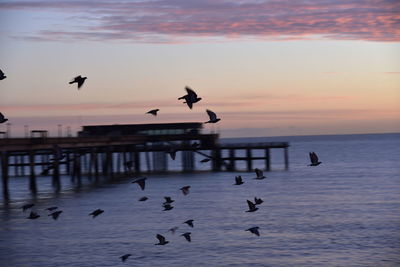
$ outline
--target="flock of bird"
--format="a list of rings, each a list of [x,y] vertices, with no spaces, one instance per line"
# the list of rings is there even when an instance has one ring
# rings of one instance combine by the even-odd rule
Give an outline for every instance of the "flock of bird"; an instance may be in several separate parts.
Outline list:
[[[185,89],[187,94],[177,99],[180,100],[184,100],[184,102],[191,110],[194,103],[199,102],[202,98],[198,97],[196,93],[190,88],[186,86]],[[261,198],[254,197],[254,202],[250,200],[247,200],[248,210],[244,212],[254,212],[258,210],[258,206],[264,202]],[[175,208],[171,205],[175,200],[168,196],[164,196],[165,201],[162,203],[163,211],[169,211]],[[58,207],[50,207],[46,209],[49,213],[48,216],[51,216],[55,220],[57,220],[63,211],[58,209]],[[74,78],[69,84],[73,84],[76,83],[78,90],[83,86],[87,78],[80,75]],[[207,109],[206,111],[210,119],[204,123],[216,123],[221,120],[213,111]],[[310,152],[309,155],[311,163],[307,166],[317,166],[321,164],[315,152]],[[145,190],[147,177],[140,177],[132,181],[132,183],[137,183],[141,190]],[[156,237],[159,242],[154,245],[165,245],[170,242],[162,235],[157,233]],[[264,175],[262,170],[255,168],[256,177],[252,179],[261,180],[267,178]],[[255,226],[245,230],[257,236],[260,236],[259,227]],[[94,218],[104,213],[103,209],[97,209],[88,214]],[[239,186],[245,183],[240,175],[235,177],[235,182],[233,185]],[[37,219],[41,216],[32,209],[27,219]],[[184,196],[188,195],[190,191],[191,186],[183,186],[180,190]],[[188,242],[191,242],[191,232],[185,232],[180,235]],[[182,223],[189,225],[189,227],[194,228],[194,219],[190,219]],[[22,206],[23,211],[33,208],[34,204],[30,203]],[[145,113],[157,116],[159,109],[153,109]],[[119,257],[124,262],[132,255],[130,254],[125,254]],[[8,120],[4,115],[0,113],[0,123],[4,123]],[[174,234],[179,227],[175,226],[167,231]],[[173,160],[176,157],[173,149],[168,152]],[[143,196],[138,200],[142,202],[148,200],[148,196]],[[7,78],[0,69],[0,80]],[[213,157],[207,156],[208,157],[200,161],[202,162],[208,162]],[[129,170],[133,162],[125,162]]]

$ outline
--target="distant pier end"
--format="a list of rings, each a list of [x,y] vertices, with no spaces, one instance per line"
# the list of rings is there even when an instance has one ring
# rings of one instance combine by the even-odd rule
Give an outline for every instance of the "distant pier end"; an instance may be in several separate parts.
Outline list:
[[[169,172],[168,162],[172,160],[180,160],[181,171],[190,172],[196,170],[195,154],[201,155],[205,162],[209,161],[210,171],[237,171],[237,161],[245,161],[246,171],[254,171],[253,161],[262,160],[267,171],[271,170],[271,149],[283,149],[284,163],[285,169],[289,168],[288,150],[289,144],[285,142],[234,144],[220,144],[218,134],[201,134],[203,123],[193,122],[186,123],[134,124],[99,125],[83,126],[77,137],[48,137],[44,134],[38,135],[34,134],[42,131],[35,130],[29,138],[0,138],[1,167],[3,195],[8,198],[8,181],[9,177],[29,176],[29,190],[34,193],[37,191],[36,176],[53,176],[52,182],[57,192],[61,189],[61,182],[60,175],[70,175],[74,182],[80,185],[82,176],[97,180],[101,177],[107,177],[111,178],[142,173],[155,172]],[[263,150],[262,155],[253,153],[254,150]],[[239,150],[245,151],[244,155],[238,155]],[[180,157],[175,157],[179,151]]]

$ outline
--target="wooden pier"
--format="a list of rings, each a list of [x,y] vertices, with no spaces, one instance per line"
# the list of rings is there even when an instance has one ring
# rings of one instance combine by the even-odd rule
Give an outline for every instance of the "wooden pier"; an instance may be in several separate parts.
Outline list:
[[[237,161],[245,161],[246,171],[254,171],[254,160],[262,160],[266,171],[271,170],[271,149],[283,149],[283,158],[285,169],[289,168],[288,150],[289,144],[285,142],[238,144],[219,144],[218,134],[211,134],[187,133],[185,134],[148,135],[100,136],[88,136],[61,138],[12,138],[0,139],[0,152],[3,196],[7,199],[9,194],[8,183],[10,177],[29,177],[29,190],[34,194],[38,191],[37,178],[43,176],[51,176],[55,191],[60,191],[62,186],[60,176],[65,175],[70,176],[72,181],[79,186],[82,182],[82,176],[97,181],[102,177],[110,178],[139,175],[144,173],[169,172],[168,162],[172,160],[180,160],[181,172],[197,172],[196,165],[201,163],[195,162],[195,154],[201,155],[205,161],[209,161],[210,171],[239,171]],[[178,151],[181,157],[175,158]],[[258,153],[253,153],[258,149]]]

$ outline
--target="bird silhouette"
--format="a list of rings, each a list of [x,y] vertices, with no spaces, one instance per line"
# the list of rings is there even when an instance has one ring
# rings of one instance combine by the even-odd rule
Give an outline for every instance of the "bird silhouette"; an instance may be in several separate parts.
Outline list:
[[[144,201],[148,200],[148,197],[144,196],[140,198],[139,201]]]
[[[208,109],[206,111],[209,117],[209,121],[208,121],[204,123],[216,123],[222,119],[218,118],[217,117],[216,113],[215,113],[212,111]]]
[[[315,152],[310,152],[309,155],[311,163],[312,164],[307,165],[310,166],[317,166],[323,162],[320,162],[318,158],[318,157]]]
[[[263,203],[264,201],[260,198],[255,197],[254,200],[255,205],[259,205]]]
[[[187,94],[183,96],[178,98],[178,100],[184,99],[186,101],[182,103],[186,103],[191,110],[192,108],[194,103],[196,103],[202,99],[197,96],[197,95],[190,87],[186,86],[185,88],[187,92]]]
[[[233,185],[240,185],[244,183],[241,176],[239,175],[240,176],[236,176],[235,179],[235,184]]]
[[[105,210],[98,209],[94,210],[92,213],[88,214],[94,216],[91,218],[94,218],[103,213],[104,211]]]
[[[176,231],[179,227],[176,226],[171,228],[167,231],[170,232],[173,234],[175,234]]]
[[[36,204],[26,204],[22,206],[23,211],[27,211],[26,210],[31,208]]]
[[[3,123],[9,120],[6,118],[5,117],[0,111],[0,123]]]
[[[77,86],[78,90],[81,88],[87,78],[88,77],[81,77],[81,75],[78,75],[80,76],[76,76],[71,82],[68,83],[70,84],[77,83]]]
[[[209,158],[205,158],[203,159],[199,162],[204,163],[208,162],[212,159]]]
[[[28,215],[27,219],[36,219],[40,217],[40,215],[39,215],[35,212],[31,211],[29,217]]]
[[[171,197],[167,196],[164,197],[165,201],[164,204],[170,204],[174,202],[174,201]]]
[[[184,195],[190,194],[189,193],[190,186],[185,186],[181,188],[180,189]]]
[[[180,235],[183,236],[184,236],[187,241],[190,242],[191,242],[191,235],[190,237],[191,233],[192,232],[186,232]]]
[[[247,199],[247,203],[249,207],[249,210],[245,212],[255,212],[257,209],[258,211],[258,209],[255,204],[248,200]]]
[[[121,256],[120,257],[121,261],[124,262],[133,254],[125,254]]]
[[[133,161],[126,161],[124,164],[128,170],[132,170],[131,169],[133,166]]]
[[[168,241],[166,241],[165,237],[159,234],[157,234],[156,237],[159,241],[159,243],[154,244],[157,245],[164,245],[170,242]]]
[[[49,216],[53,216],[51,217],[55,220],[57,220],[59,216],[63,211],[61,210],[57,210],[59,211],[56,211],[48,215]]]
[[[249,231],[254,234],[258,236],[260,236],[259,229],[259,227],[252,227],[244,231]]]
[[[157,111],[158,113],[159,109],[153,109],[145,113],[147,114],[151,114],[155,116],[157,116]]]
[[[185,223],[189,226],[193,228],[194,226],[193,222],[195,221],[193,219],[189,219],[191,220],[188,220],[182,223]]]
[[[0,80],[2,80],[6,78],[7,78],[7,75],[6,77],[4,73],[0,68]]]
[[[138,178],[135,180],[131,182],[133,183],[137,183],[143,191],[145,188],[145,180],[148,178],[144,177],[141,177],[143,178]]]
[[[46,210],[51,211],[55,210],[59,207],[53,206],[52,207],[46,208]]]
[[[257,177],[253,179],[257,179],[260,180],[266,178],[263,174],[263,171],[257,168],[256,167],[255,172]]]
[[[163,205],[164,209],[163,211],[173,210],[171,209],[175,208],[169,204],[165,204]]]

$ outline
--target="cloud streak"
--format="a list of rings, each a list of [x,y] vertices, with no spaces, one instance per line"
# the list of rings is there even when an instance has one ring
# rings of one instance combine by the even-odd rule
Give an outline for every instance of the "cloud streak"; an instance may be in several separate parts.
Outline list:
[[[80,29],[63,27],[42,29],[32,35],[17,36],[21,38],[44,41],[55,40],[67,41],[86,40],[97,41],[112,40],[151,43],[171,43],[188,42],[201,39],[205,40],[238,38],[243,39],[253,38],[273,40],[334,39],[347,40],[361,40],[395,42],[400,41],[400,2],[396,0],[316,0],[312,1],[300,0],[295,1],[289,0],[249,0],[237,1],[215,0],[154,0],[132,1],[117,1],[104,0],[102,1],[3,1],[0,5],[0,10],[28,10],[61,12],[67,14],[76,14],[69,19],[76,22]]]

